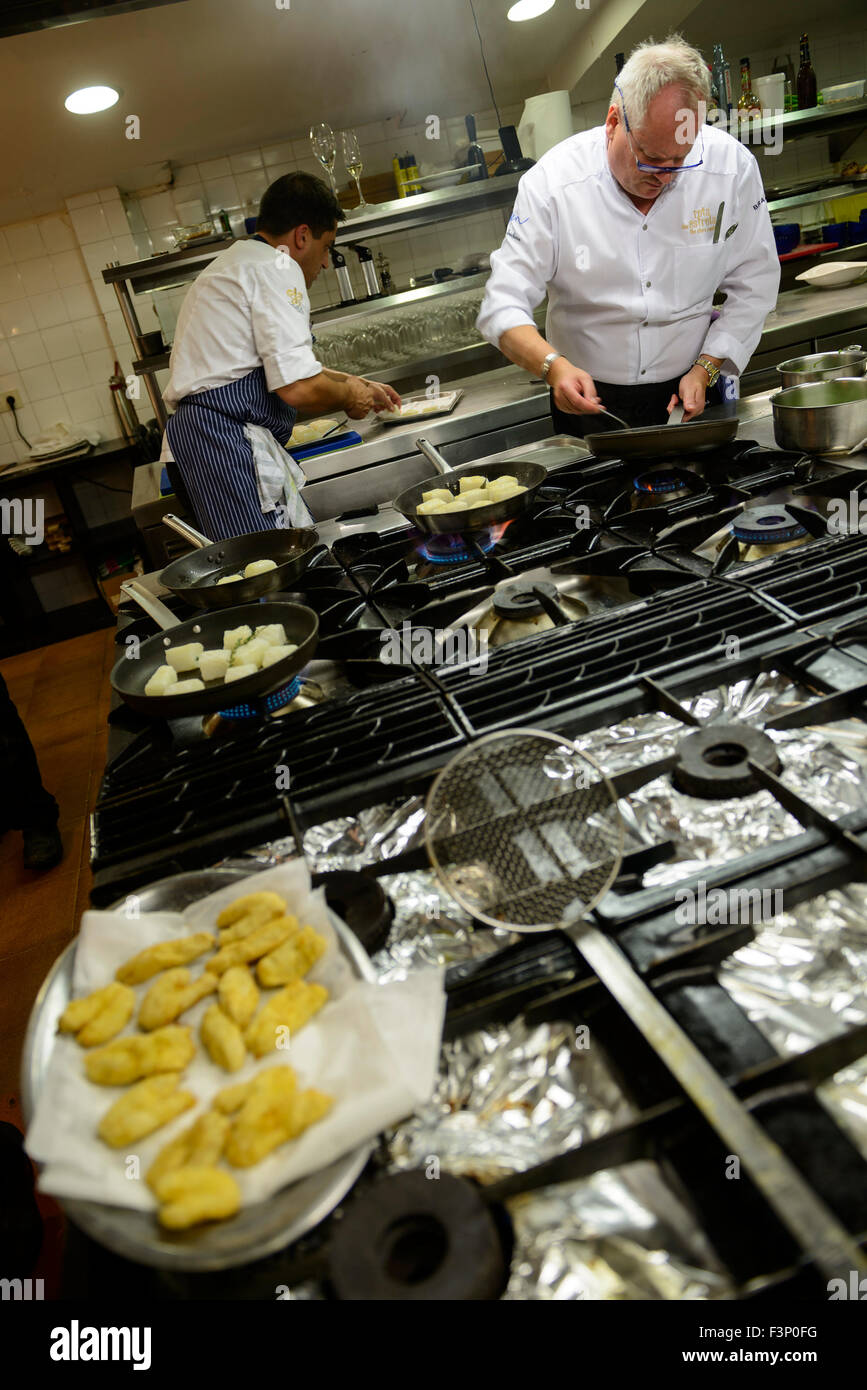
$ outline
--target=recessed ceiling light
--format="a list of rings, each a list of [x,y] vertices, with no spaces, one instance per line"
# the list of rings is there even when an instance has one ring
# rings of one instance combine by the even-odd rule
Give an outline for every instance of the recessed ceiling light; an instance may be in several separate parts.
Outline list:
[[[119,98],[119,93],[113,88],[106,86],[93,86],[76,90],[67,97],[64,103],[66,109],[75,114],[90,114],[107,109],[115,104]]]
[[[535,18],[552,8],[556,0],[518,0],[510,7],[507,13],[507,18],[512,21],[519,22]]]

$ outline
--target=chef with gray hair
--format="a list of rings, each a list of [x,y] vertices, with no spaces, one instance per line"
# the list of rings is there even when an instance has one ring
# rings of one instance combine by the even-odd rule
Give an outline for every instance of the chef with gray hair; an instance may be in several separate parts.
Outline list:
[[[581,435],[595,428],[591,416],[606,408],[635,426],[663,423],[679,400],[686,420],[699,416],[707,402],[719,399],[718,376],[739,376],[756,348],[766,316],[775,305],[780,276],[779,263],[759,169],[754,154],[724,130],[704,123],[710,95],[709,71],[701,54],[675,34],[659,45],[649,41],[636,47],[619,74],[604,125],[573,136],[552,148],[522,178],[502,247],[495,253],[478,324],[481,333],[513,362],[549,383],[555,432]],[[545,337],[535,328],[533,312],[548,292]],[[717,289],[726,294],[721,313],[714,314],[712,304]]]

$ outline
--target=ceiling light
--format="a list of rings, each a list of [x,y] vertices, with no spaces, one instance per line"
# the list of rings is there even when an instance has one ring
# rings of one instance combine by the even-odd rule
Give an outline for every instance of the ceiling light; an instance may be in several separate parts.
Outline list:
[[[75,114],[90,114],[107,109],[115,104],[119,98],[119,94],[115,89],[105,86],[93,86],[76,90],[67,97],[64,103],[66,109]]]
[[[507,18],[512,21],[519,22],[537,17],[552,8],[556,0],[517,0],[507,11]]]

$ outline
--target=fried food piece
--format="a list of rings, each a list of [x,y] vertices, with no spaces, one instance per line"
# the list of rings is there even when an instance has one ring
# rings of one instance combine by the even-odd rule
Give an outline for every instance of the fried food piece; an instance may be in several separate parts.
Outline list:
[[[265,903],[252,908],[228,927],[220,931],[219,946],[224,946],[245,937],[261,926],[269,922],[290,914],[275,912],[269,904]],[[296,923],[298,919],[292,918]]]
[[[250,1090],[231,1128],[225,1147],[226,1158],[234,1167],[249,1167],[260,1161],[289,1138],[293,1105],[297,1089],[296,1075],[291,1067],[270,1067],[256,1076],[251,1084]]]
[[[244,1063],[246,1056],[246,1050],[240,1027],[222,1009],[219,1004],[213,1003],[205,1012],[200,1027],[200,1035],[202,1042],[214,1063],[229,1072],[238,1070]]]
[[[88,1054],[85,1060],[85,1070],[89,1080],[100,1085],[127,1085],[143,1077],[163,1072],[183,1071],[194,1055],[195,1049],[191,1029],[187,1026],[169,1025],[147,1035],[137,1034],[116,1040]]]
[[[256,908],[269,907],[269,916],[278,916],[284,913],[286,905],[285,900],[276,893],[262,891],[245,895],[235,900],[222,910],[217,919],[217,926],[221,929],[229,927]]]
[[[119,967],[114,978],[128,985],[136,985],[167,969],[186,965],[215,945],[215,938],[211,933],[203,931],[157,944],[143,950]]]
[[[275,949],[298,929],[298,923],[295,917],[281,916],[263,924],[239,939],[223,946],[206,964],[206,971],[216,975],[221,974],[231,967],[255,961]]]
[[[164,972],[147,991],[139,1010],[138,1021],[141,1028],[146,1031],[157,1029],[177,1018],[200,999],[216,990],[216,979],[207,970],[195,980],[184,966]]]
[[[226,970],[219,978],[218,991],[219,1002],[225,1013],[242,1029],[246,1027],[255,1013],[259,1003],[260,994],[250,970],[245,966],[234,966]]]
[[[168,1229],[179,1230],[208,1221],[223,1220],[235,1214],[241,1206],[241,1194],[237,1183],[231,1174],[214,1166],[190,1165],[178,1169],[163,1176],[158,1186],[157,1195],[161,1203],[158,1215],[160,1223]]]
[[[211,1166],[216,1164],[221,1156],[232,1122],[225,1116],[211,1110],[201,1115],[188,1129],[162,1149],[148,1171],[146,1178],[148,1184],[155,1192],[161,1179],[176,1169],[189,1166]]]
[[[98,1136],[110,1147],[121,1148],[131,1144],[153,1132],[196,1103],[196,1098],[191,1092],[179,1090],[180,1072],[169,1072],[139,1082],[118,1099],[105,1113],[98,1125]]]
[[[295,933],[279,947],[261,959],[257,967],[257,977],[263,988],[286,984],[301,979],[327,950],[327,940],[310,926],[305,926]]]
[[[223,1115],[230,1115],[238,1111],[252,1092],[256,1077],[248,1081],[237,1083],[223,1088],[213,1097],[212,1108]]]
[[[331,1108],[334,1102],[334,1097],[313,1088],[310,1088],[296,1094],[291,1111],[289,1138],[296,1138],[307,1128],[322,1118]]]
[[[298,1031],[324,1004],[329,996],[328,990],[321,985],[302,981],[294,981],[283,988],[268,1001],[248,1028],[245,1038],[248,1049],[256,1056],[261,1057],[275,1049],[279,1037],[278,1030],[286,1029],[291,1035]]]
[[[125,985],[114,982],[81,999],[71,1001],[62,1014],[58,1023],[59,1032],[75,1032],[77,1042],[84,1048],[106,1043],[125,1027],[135,1009],[135,993]]]

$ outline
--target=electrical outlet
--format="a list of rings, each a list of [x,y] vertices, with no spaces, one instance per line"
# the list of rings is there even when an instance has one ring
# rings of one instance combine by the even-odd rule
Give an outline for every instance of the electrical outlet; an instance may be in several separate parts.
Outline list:
[[[20,397],[17,392],[11,389],[4,389],[0,388],[0,413],[6,412],[10,410],[10,406],[6,398],[11,397],[14,401],[14,408],[19,411],[21,407]]]

